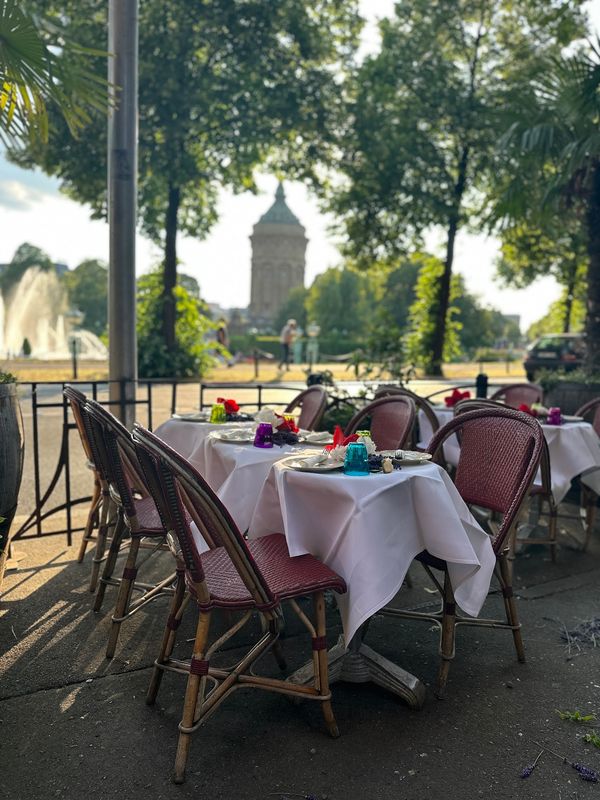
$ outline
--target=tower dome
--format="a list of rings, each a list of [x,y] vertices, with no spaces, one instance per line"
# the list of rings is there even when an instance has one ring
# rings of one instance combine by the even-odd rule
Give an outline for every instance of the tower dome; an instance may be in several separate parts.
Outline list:
[[[252,247],[250,315],[255,322],[271,322],[287,299],[290,289],[304,285],[305,256],[308,240],[305,234],[305,229],[286,203],[283,184],[279,181],[274,202],[254,226],[250,238]]]

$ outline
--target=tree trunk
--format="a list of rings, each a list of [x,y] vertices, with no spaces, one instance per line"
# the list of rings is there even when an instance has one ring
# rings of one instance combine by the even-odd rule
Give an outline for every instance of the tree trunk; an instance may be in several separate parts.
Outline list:
[[[570,271],[566,287],[566,292],[563,321],[563,333],[569,333],[571,328],[571,319],[573,308],[573,304],[576,280],[577,266],[577,262],[573,261]]]
[[[178,211],[180,203],[180,188],[169,185],[168,203],[165,224],[165,240],[163,282],[163,317],[162,324],[163,336],[166,347],[171,350],[175,347],[176,341],[175,333],[176,307],[174,292],[177,280],[177,265],[176,242],[178,223]]]
[[[593,169],[589,200],[586,218],[588,234],[588,250],[589,258],[587,274],[586,343],[586,371],[590,374],[600,375],[600,162],[595,162]]]
[[[450,295],[450,291],[456,235],[458,231],[462,201],[466,185],[469,156],[469,146],[465,145],[462,150],[457,179],[454,189],[454,206],[449,221],[444,269],[439,286],[437,307],[435,311],[434,330],[432,340],[432,347],[431,358],[427,368],[428,373],[435,376],[442,376],[443,355]]]

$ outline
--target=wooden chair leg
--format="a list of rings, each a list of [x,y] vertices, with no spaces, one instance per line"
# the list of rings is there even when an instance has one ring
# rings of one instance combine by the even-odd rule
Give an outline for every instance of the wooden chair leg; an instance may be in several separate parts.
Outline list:
[[[204,687],[206,681],[203,673],[204,657],[210,624],[210,612],[200,612],[194,646],[190,671],[187,684],[177,749],[175,763],[173,780],[177,784],[183,783],[185,779],[185,770],[189,752],[191,732],[190,730],[195,721],[198,699],[201,703],[203,698],[199,696],[200,689]]]
[[[146,705],[153,705],[157,696],[164,671],[158,665],[163,664],[168,661],[173,651],[180,622],[186,590],[184,572],[178,569],[176,586],[162,640],[160,652],[156,661],[146,697]]]
[[[100,508],[100,518],[99,522],[96,546],[92,564],[92,569],[89,589],[92,593],[96,591],[100,569],[100,565],[103,561],[107,543],[109,523],[109,516],[110,498],[107,490],[103,490]]]
[[[551,561],[556,564],[557,544],[557,527],[558,523],[557,514],[557,509],[551,504],[549,508],[548,527],[548,531]]]
[[[114,613],[112,619],[112,624],[106,651],[106,657],[109,659],[113,658],[120,631],[121,624],[123,619],[126,615],[131,601],[131,597],[137,572],[136,562],[140,544],[140,537],[133,537],[131,540],[128,554],[122,577],[120,582],[118,595]]]
[[[438,671],[434,692],[438,699],[443,699],[445,692],[451,662],[455,654],[455,638],[456,604],[449,576],[446,569],[444,579],[443,614],[440,641],[440,655],[441,659]]]
[[[498,558],[499,574],[502,592],[508,624],[512,627],[513,637],[518,660],[520,662],[525,662],[525,655],[515,599],[513,593],[512,582],[509,568],[505,554],[501,554]]]
[[[77,563],[82,563],[87,548],[87,544],[91,541],[92,535],[94,528],[98,526],[99,522],[99,518],[100,504],[102,495],[99,480],[94,480],[94,490],[86,523],[77,558]]]
[[[318,672],[315,676],[316,688],[322,696],[328,696],[330,692],[329,683],[326,638],[326,626],[325,603],[323,592],[318,592],[313,595],[313,601],[316,625],[317,641],[313,644],[317,653]],[[334,738],[339,737],[339,730],[333,712],[331,700],[327,699],[321,702],[325,723],[329,733]]]
[[[108,582],[112,576],[121,545],[126,529],[122,509],[118,509],[117,513],[117,517],[109,549],[108,556],[106,557],[102,576],[98,583],[94,605],[94,611],[99,612],[102,606]]]
[[[596,513],[597,496],[595,492],[587,487],[582,485],[581,492],[581,503],[584,509],[584,540],[582,546],[582,551],[586,551],[590,541],[595,521]]]

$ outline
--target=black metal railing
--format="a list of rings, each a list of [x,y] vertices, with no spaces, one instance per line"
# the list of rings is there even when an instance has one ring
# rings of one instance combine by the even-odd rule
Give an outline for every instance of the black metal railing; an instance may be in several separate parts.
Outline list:
[[[88,396],[114,410],[121,418],[125,418],[127,406],[135,406],[137,417],[152,430],[156,416],[157,397],[165,419],[180,411],[184,403],[187,410],[209,407],[219,395],[235,396],[241,408],[258,410],[264,406],[266,394],[270,404],[284,405],[303,388],[303,384],[221,383],[209,383],[190,380],[161,379],[157,380],[138,380],[134,399],[128,399],[126,381],[60,381],[19,383],[21,405],[25,419],[31,427],[30,433],[26,431],[26,455],[24,481],[28,489],[22,489],[19,503],[21,509],[25,505],[27,512],[19,516],[20,524],[12,538],[20,539],[63,534],[71,545],[73,534],[83,530],[83,526],[75,526],[72,512],[74,507],[91,501],[91,496],[74,487],[72,458],[76,452],[70,448],[80,447],[78,434],[73,437],[72,432],[77,430],[68,402],[62,392],[67,384],[76,386]],[[58,418],[54,423],[59,444],[55,463],[49,467],[50,455],[43,452],[41,429],[43,414],[59,411]],[[342,393],[345,402],[360,397],[364,402],[378,383],[347,382]],[[478,396],[485,396],[488,388],[486,379],[484,387],[480,379],[476,387],[472,383],[458,388],[473,388]],[[65,527],[44,526],[45,522],[64,513]],[[119,401],[110,401],[110,387],[116,383],[120,384]],[[423,395],[427,394],[427,381],[417,381]],[[449,381],[445,388],[428,395],[432,397],[451,388]],[[62,487],[62,497],[56,499]],[[439,386],[442,381],[436,381],[435,386]]]

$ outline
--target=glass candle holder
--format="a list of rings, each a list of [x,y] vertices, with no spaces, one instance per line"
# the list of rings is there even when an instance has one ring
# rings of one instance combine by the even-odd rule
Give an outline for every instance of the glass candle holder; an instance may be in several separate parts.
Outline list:
[[[212,405],[210,418],[210,422],[214,424],[220,424],[226,422],[226,413],[225,408],[223,403],[216,403]]]
[[[262,448],[273,448],[273,428],[271,424],[267,423],[260,423],[257,428],[254,441],[254,446]]]
[[[364,443],[358,442],[352,442],[347,445],[344,463],[344,473],[348,475],[363,476],[369,474],[369,466],[367,449]]]

